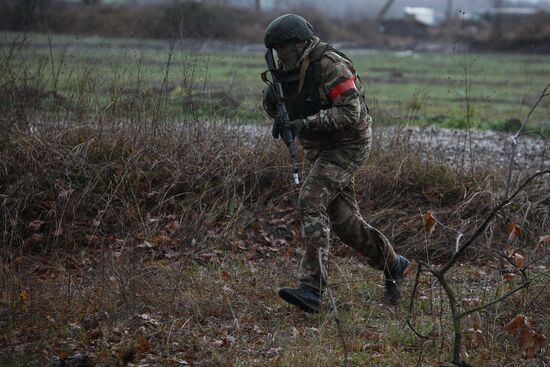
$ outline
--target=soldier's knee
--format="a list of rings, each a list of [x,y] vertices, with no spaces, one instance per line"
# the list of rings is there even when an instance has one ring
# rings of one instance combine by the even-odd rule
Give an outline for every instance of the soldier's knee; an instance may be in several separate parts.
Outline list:
[[[321,238],[326,236],[324,235],[328,235],[329,231],[327,220],[322,216],[306,216],[302,218],[302,236],[305,238],[310,238],[312,237]]]
[[[315,185],[309,185],[305,184],[302,188],[299,195],[298,204],[301,212],[305,214],[306,213],[311,213],[326,212],[326,208],[327,204],[325,203],[327,194],[325,189],[323,187]]]

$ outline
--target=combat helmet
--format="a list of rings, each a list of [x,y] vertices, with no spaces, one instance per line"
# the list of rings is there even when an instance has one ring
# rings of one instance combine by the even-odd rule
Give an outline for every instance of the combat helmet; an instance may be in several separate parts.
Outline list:
[[[266,29],[264,39],[265,46],[272,49],[275,45],[290,42],[302,42],[310,39],[314,36],[312,25],[299,15],[293,14],[286,14],[276,18],[270,23]]]

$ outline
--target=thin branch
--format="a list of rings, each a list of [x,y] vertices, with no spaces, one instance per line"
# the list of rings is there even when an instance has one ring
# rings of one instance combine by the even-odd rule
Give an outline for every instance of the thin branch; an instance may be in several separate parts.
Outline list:
[[[530,301],[528,307],[527,305],[526,309],[530,309],[538,298],[544,295],[544,292],[538,292],[534,298]],[[550,276],[549,279],[543,286],[542,289],[546,289],[550,284]]]
[[[407,325],[416,336],[422,339],[428,339],[430,338],[421,334],[415,329],[410,320],[414,306],[415,298],[416,298],[416,294],[420,279],[421,270],[422,266],[419,264],[417,268],[417,269],[415,277],[415,281],[407,314],[406,323]]]
[[[343,348],[344,354],[343,367],[348,367],[349,365],[348,350],[344,335],[343,329],[341,323],[335,299],[333,294],[331,285],[326,281],[325,282],[325,287],[329,297],[331,303],[332,313],[334,319],[336,324],[340,340]],[[326,280],[328,275],[324,265],[321,252],[319,250],[319,255],[318,259],[321,272],[321,276]]]
[[[454,335],[453,358],[453,363],[459,366],[462,364],[460,353],[462,344],[462,334],[461,319],[459,315],[458,309],[458,305],[454,291],[449,284],[445,278],[445,273],[433,273],[437,280],[443,288],[446,294],[448,299],[451,312],[451,316],[453,325]]]
[[[472,309],[467,310],[458,315],[459,318],[462,318],[470,314],[487,308],[493,306],[493,305],[502,301],[529,285],[534,281],[546,275],[550,274],[550,272],[546,272],[539,275],[526,281],[514,289],[508,292],[499,298],[492,301],[488,303]]]
[[[344,352],[344,357],[343,366],[345,367],[349,366],[348,351],[347,345],[344,336],[343,329],[341,325],[341,322],[332,290],[327,282],[326,288],[331,304],[332,313],[336,324],[339,336]]]
[[[550,87],[550,83],[548,83],[542,92],[539,96],[537,100],[533,105],[526,116],[521,126],[515,134],[511,137],[512,143],[510,154],[510,157],[508,165],[508,169],[506,185],[506,189],[504,197],[508,197],[510,189],[512,178],[512,174],[517,145],[517,139],[522,133],[526,126],[529,121],[531,115],[543,99],[548,96],[547,91]]]
[[[515,140],[521,133],[523,131],[529,120],[531,115],[545,97],[549,96],[550,94],[546,93],[550,87],[550,81],[539,96],[537,100],[533,105],[529,111],[520,128],[516,133],[513,138]]]
[[[542,133],[537,131],[530,131],[528,130],[524,132],[519,136],[524,136],[533,135],[537,136],[544,140],[550,140],[550,138],[546,136]]]
[[[468,247],[472,245],[485,229],[498,212],[501,209],[509,203],[532,181],[536,178],[550,173],[550,169],[546,169],[546,170],[538,172],[527,178],[524,182],[512,195],[505,199],[493,209],[483,222],[474,232],[460,247],[452,256],[450,259],[437,273],[444,274],[453,266],[462,255]]]

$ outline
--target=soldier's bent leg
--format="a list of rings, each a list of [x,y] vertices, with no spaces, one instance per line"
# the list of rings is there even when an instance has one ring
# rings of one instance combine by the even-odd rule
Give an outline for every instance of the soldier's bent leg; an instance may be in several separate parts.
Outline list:
[[[376,269],[383,270],[385,275],[384,286],[384,303],[392,305],[397,304],[402,294],[401,286],[404,271],[410,263],[405,257],[395,254],[394,250],[385,236],[380,232],[365,222],[360,213],[355,197],[353,182],[351,182],[331,203],[328,209],[328,213],[335,231],[343,241],[365,255],[369,264]]]
[[[367,223],[361,216],[355,197],[354,183],[353,179],[334,199],[329,206],[327,212],[329,216],[332,227],[341,240],[361,253],[366,256],[368,264],[374,268],[380,270],[387,270],[395,263],[396,255],[388,239],[379,231]]]

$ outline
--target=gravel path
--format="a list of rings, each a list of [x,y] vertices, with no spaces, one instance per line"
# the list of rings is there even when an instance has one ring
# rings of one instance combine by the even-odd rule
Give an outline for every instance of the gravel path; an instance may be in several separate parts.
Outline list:
[[[398,134],[408,139],[413,147],[418,148],[422,154],[441,154],[450,163],[458,165],[470,161],[470,141],[466,130],[455,130],[430,127],[426,128],[413,127],[399,130],[391,128],[376,129],[375,134],[380,136],[386,142]],[[473,158],[477,163],[484,162],[500,166],[508,165],[513,134],[490,131],[471,131],[471,149],[473,153]],[[518,168],[541,169],[550,168],[550,141],[546,140],[539,136],[532,135],[530,136],[520,136],[517,140],[517,146],[515,162]]]
[[[417,127],[405,128],[387,128],[375,127],[374,131],[375,139],[381,139],[383,147],[388,145],[390,141],[398,136],[409,141],[413,149],[417,149],[422,155],[441,156],[451,164],[459,166],[468,164],[470,160],[470,144],[467,131],[432,127],[421,128]],[[473,158],[476,164],[485,163],[497,166],[508,166],[513,133],[506,133],[491,131],[471,131],[471,149],[473,153]],[[517,147],[515,159],[515,167],[521,169],[541,170],[550,168],[550,140],[546,140],[537,135],[522,135],[517,140]],[[247,125],[242,125],[233,127],[254,136],[271,135],[270,126]]]

